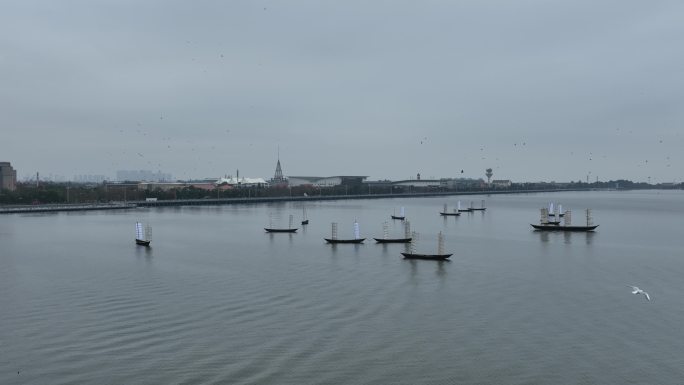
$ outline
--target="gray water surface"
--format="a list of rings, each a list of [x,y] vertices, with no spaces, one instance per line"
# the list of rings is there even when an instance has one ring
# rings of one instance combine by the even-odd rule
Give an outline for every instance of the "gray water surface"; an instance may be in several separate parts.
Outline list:
[[[0,216],[0,384],[500,384],[680,384],[684,382],[684,192],[644,191],[638,192],[584,192],[461,197],[463,206],[485,199],[489,210],[445,219],[437,214],[445,203],[454,208],[458,197],[312,202],[306,204],[310,225],[293,234],[266,234],[263,229],[270,221],[286,228],[289,214],[301,221],[302,203],[145,209],[122,212],[92,212]],[[402,222],[389,219],[403,205],[412,228],[419,233],[416,252],[436,252],[438,231],[445,233],[446,250],[454,254],[450,262],[402,260],[403,245],[377,245],[371,237],[382,237],[382,222],[389,221],[391,236],[403,236]],[[535,233],[529,224],[538,222],[539,209],[552,200],[573,211],[573,223],[581,224],[584,208],[593,208],[596,233]],[[333,220],[339,223],[340,237],[351,237],[355,218],[367,240],[363,245],[325,245]],[[153,228],[152,248],[134,245],[134,221],[149,222]],[[627,285],[636,285],[651,293],[652,301],[631,294]]]

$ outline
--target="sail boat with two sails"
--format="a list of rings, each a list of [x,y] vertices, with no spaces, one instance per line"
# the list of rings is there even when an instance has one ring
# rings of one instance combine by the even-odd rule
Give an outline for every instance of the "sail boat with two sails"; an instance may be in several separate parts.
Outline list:
[[[402,206],[400,209],[400,213],[398,216],[393,214],[392,216],[391,214],[391,218],[397,220],[405,220],[405,208]]]
[[[353,229],[354,233],[354,238],[348,239],[341,239],[337,237],[338,231],[338,224],[335,222],[332,223],[332,233],[331,238],[324,238],[326,242],[331,244],[346,243],[352,243],[359,244],[364,242],[365,238],[360,238],[360,228],[358,222],[355,221]]]
[[[441,230],[438,235],[438,249],[436,254],[423,254],[415,253],[414,247],[414,243],[410,243],[410,251],[401,253],[405,259],[413,259],[436,260],[446,260],[454,254],[444,252],[444,239]]]
[[[273,233],[294,233],[299,229],[293,227],[293,216],[289,214],[289,226],[286,228],[277,228],[273,227],[272,220],[272,215],[270,220],[269,227],[264,228],[266,232]]]
[[[383,223],[383,238],[373,238],[378,243],[409,243],[413,240],[410,234],[410,221],[404,221],[404,238],[389,238],[389,224],[386,222]]]
[[[447,209],[447,204],[444,204],[443,211],[439,213],[442,216],[460,216],[460,211],[459,213],[458,209],[453,209],[453,212],[448,212]]]

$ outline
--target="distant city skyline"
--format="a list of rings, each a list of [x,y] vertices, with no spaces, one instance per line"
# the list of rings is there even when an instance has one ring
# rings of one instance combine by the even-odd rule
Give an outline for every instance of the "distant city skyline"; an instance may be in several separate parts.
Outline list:
[[[279,149],[284,175],[368,175],[370,179],[404,179],[420,173],[426,177],[484,177],[485,169],[493,168],[494,178],[517,181],[626,180],[660,182],[683,181],[684,164],[684,75],[681,71],[684,3],[667,0],[655,3],[632,1],[514,2],[499,0],[484,2],[321,2],[306,0],[294,3],[227,2],[199,3],[151,0],[142,3],[93,1],[76,3],[5,0],[0,18],[2,52],[0,102],[1,155],[22,175],[115,175],[116,170],[166,170],[179,179],[220,176],[239,168],[244,175],[271,178]]]

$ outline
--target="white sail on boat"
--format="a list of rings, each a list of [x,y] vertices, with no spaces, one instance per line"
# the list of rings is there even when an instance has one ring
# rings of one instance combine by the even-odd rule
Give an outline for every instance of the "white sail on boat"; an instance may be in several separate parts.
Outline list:
[[[149,246],[151,240],[152,230],[150,225],[148,224],[143,227],[143,224],[140,222],[136,222],[135,226],[136,232],[136,238],[135,240],[136,244],[144,246]]]
[[[405,208],[402,206],[400,209],[400,214],[398,215],[393,214],[391,217],[392,219],[396,219],[403,220],[405,219]]]

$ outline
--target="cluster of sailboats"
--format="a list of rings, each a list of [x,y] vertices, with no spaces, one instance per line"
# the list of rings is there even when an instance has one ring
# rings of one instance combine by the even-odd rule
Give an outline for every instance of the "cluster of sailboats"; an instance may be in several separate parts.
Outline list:
[[[406,220],[405,208],[401,206],[399,215],[396,215],[396,211],[391,215],[391,219],[404,221],[404,237],[390,237],[388,221],[383,223],[383,236],[379,238],[373,238],[378,244],[397,243],[407,244],[407,250],[401,253],[406,259],[423,259],[446,260],[453,254],[444,252],[444,238],[441,231],[438,235],[438,245],[437,252],[433,254],[426,254],[416,253],[414,249],[417,234],[411,231],[410,221]],[[593,224],[591,209],[585,209],[586,224],[580,225],[571,224],[572,214],[570,210],[563,211],[563,205],[551,203],[548,206],[540,209],[541,215],[539,224],[530,224],[534,229],[540,231],[593,231],[599,226]],[[353,238],[339,238],[338,233],[338,223],[332,222],[331,236],[323,239],[329,244],[362,244],[367,239],[361,237],[359,223],[355,220],[353,224]],[[140,222],[135,222],[135,229],[136,233],[135,244],[148,247],[151,242],[152,230],[150,224],[144,225]],[[480,207],[476,208],[471,200],[469,208],[463,208],[458,200],[456,207],[448,211],[446,203],[439,215],[444,216],[458,216],[463,212],[486,211],[485,202],[483,199]],[[289,215],[289,227],[274,227],[272,216],[269,225],[263,229],[269,233],[294,233],[299,229],[294,224],[294,215]],[[304,207],[301,224],[305,226],[310,223]]]
[[[594,225],[591,213],[591,209],[585,209],[586,224],[580,225],[572,225],[572,214],[570,210],[563,211],[563,208],[561,204],[554,205],[553,201],[548,207],[540,208],[540,223],[536,225],[531,223],[531,225],[535,230],[542,231],[563,231],[586,232],[593,231],[600,225]],[[561,217],[563,222],[561,225]]]
[[[448,212],[447,205],[448,204],[444,204],[443,210],[439,214],[442,216],[460,216],[464,212],[485,211],[486,209],[484,200],[481,201],[481,207],[475,207],[473,201],[470,202],[470,206],[466,208],[463,208],[459,199],[456,208],[451,209],[453,210]]]
[[[389,224],[386,222],[383,223],[383,238],[373,238],[378,244],[397,243],[407,244],[406,251],[401,253],[406,259],[446,260],[454,254],[444,252],[444,240],[441,230],[438,235],[438,248],[437,253],[429,254],[416,253],[414,240],[417,236],[416,232],[411,232],[410,222],[404,220],[404,237],[396,238],[389,237]],[[365,239],[360,236],[359,224],[355,220],[353,230],[354,237],[346,239],[338,237],[338,224],[335,222],[332,223],[332,233],[330,238],[324,238],[326,242],[331,244],[350,243],[362,244]]]

